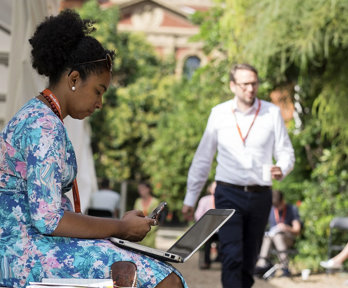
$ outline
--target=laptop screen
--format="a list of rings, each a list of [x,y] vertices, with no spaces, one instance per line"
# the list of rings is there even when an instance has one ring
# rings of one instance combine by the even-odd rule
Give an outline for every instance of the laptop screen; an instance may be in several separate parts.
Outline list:
[[[168,251],[169,253],[177,254],[184,258],[188,256],[196,250],[208,240],[215,232],[219,227],[223,225],[227,218],[231,217],[234,212],[234,209],[212,209],[207,212],[192,226],[190,228]]]

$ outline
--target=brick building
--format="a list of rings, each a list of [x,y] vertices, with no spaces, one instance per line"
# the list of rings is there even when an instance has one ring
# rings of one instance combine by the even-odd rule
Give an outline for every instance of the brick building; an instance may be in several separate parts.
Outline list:
[[[120,20],[118,26],[118,31],[144,33],[147,39],[154,47],[160,57],[174,56],[176,60],[176,75],[180,76],[185,72],[189,76],[199,66],[207,63],[208,57],[202,51],[202,43],[190,41],[190,37],[196,35],[199,31],[199,27],[193,24],[189,17],[196,11],[207,11],[212,5],[212,0],[112,0],[107,1],[99,1],[100,5],[106,8],[116,4],[119,8],[120,14]],[[84,0],[63,0],[61,3],[61,8],[72,8],[83,5]]]

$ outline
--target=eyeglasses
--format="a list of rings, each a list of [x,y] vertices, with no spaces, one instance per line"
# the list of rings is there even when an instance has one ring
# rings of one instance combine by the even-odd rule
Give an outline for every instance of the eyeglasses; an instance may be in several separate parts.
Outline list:
[[[82,65],[95,63],[100,62],[106,62],[106,66],[107,68],[111,73],[112,69],[112,59],[109,53],[107,53],[104,59],[100,59],[91,61],[83,62],[74,64],[72,69],[71,70],[68,74],[69,77],[70,75],[74,69],[74,67]]]
[[[238,86],[243,90],[246,90],[251,84],[252,88],[253,88],[257,87],[259,84],[259,82],[255,82],[241,83],[236,83],[236,82],[234,83]]]

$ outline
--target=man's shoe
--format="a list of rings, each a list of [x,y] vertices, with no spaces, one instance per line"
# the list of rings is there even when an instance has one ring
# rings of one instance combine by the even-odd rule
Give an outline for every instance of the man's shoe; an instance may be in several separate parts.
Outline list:
[[[291,277],[291,273],[288,268],[282,268],[282,272],[281,277]]]
[[[266,266],[256,266],[254,270],[254,275],[262,277],[272,266],[273,265],[268,265]]]
[[[210,264],[208,263],[205,263],[201,264],[199,268],[202,270],[205,270],[210,269]]]
[[[332,259],[326,261],[322,261],[320,262],[320,266],[321,266],[326,269],[338,269],[336,270],[342,269],[342,264],[335,263]]]

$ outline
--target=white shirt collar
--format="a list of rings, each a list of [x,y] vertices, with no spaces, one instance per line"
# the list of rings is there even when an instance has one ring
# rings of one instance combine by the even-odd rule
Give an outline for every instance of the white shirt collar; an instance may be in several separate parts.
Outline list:
[[[232,107],[233,111],[236,111],[241,113],[246,114],[253,112],[255,109],[255,112],[258,108],[258,101],[262,101],[260,100],[256,97],[254,102],[252,106],[247,110],[246,111],[242,111],[238,108],[237,103],[237,97],[234,97],[232,100]]]

